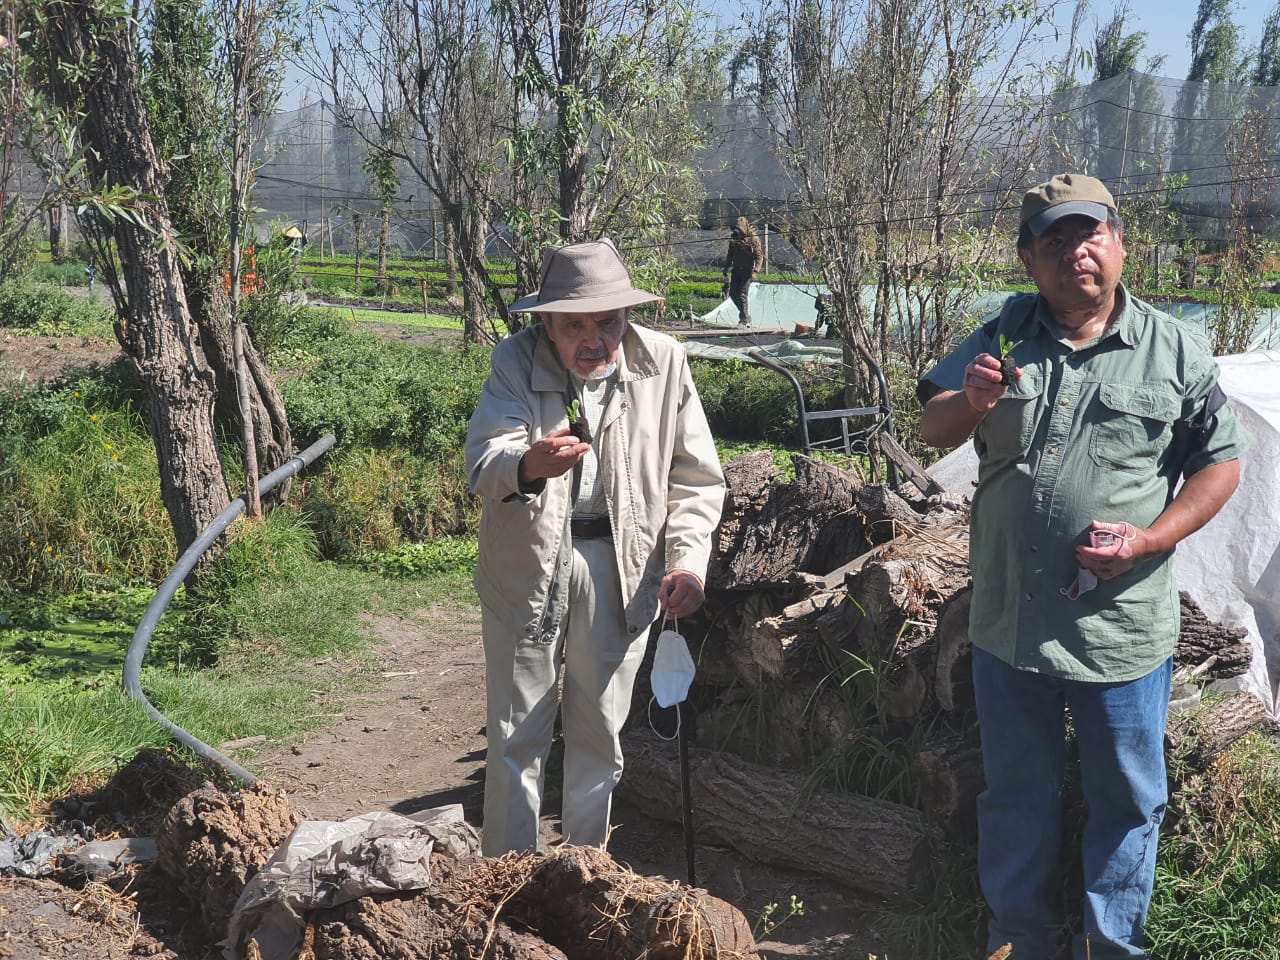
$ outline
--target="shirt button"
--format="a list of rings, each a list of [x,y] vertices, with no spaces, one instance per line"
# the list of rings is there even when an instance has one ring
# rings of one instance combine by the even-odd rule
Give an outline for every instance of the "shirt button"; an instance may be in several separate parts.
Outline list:
[[[1058,451],[1058,445],[1054,445],[1049,447],[1049,452],[1052,454],[1056,454]]]
[[[1029,592],[1024,595],[1024,599],[1029,602],[1033,600],[1033,595]]]
[[[1044,502],[1045,498],[1045,493],[1040,493],[1036,495],[1036,500],[1039,502]]]
[[[1067,406],[1069,402],[1066,398],[1059,400],[1059,404],[1062,406]]]
[[[1031,544],[1029,550],[1034,553],[1038,552],[1038,544]]]

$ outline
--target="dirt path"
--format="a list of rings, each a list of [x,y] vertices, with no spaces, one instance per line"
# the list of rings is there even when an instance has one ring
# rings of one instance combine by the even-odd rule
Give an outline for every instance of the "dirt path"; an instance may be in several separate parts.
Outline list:
[[[469,822],[480,825],[482,814],[485,693],[478,609],[424,608],[410,618],[384,617],[373,623],[379,639],[371,685],[365,692],[323,706],[339,716],[300,742],[272,747],[250,761],[268,782],[285,790],[306,817],[339,820],[364,811],[383,810],[407,813],[448,803],[462,803]],[[804,916],[793,917],[762,941],[766,956],[843,956],[861,958],[880,950],[860,919],[867,908],[834,892],[824,884],[756,865],[729,851],[700,844],[695,850],[699,884],[739,907],[754,923],[768,903],[787,904],[793,894],[805,904]],[[639,810],[620,804],[615,810],[610,852],[638,872],[683,881],[688,878],[680,826],[648,818]],[[559,794],[551,779],[542,824],[543,843],[557,841]]]

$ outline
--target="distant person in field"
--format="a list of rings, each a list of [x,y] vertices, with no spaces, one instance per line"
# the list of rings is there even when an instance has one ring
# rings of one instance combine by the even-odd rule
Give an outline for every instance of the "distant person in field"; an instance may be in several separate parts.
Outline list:
[[[674,339],[629,322],[632,306],[661,299],[635,287],[613,243],[602,240],[548,248],[543,255],[540,290],[511,304],[512,312],[537,313],[541,320],[499,343],[465,442],[466,466],[472,490],[483,498],[476,586],[481,600],[488,697],[483,849],[487,856],[536,848],[546,762],[555,726],[561,665],[564,671],[561,711],[564,745],[563,836],[572,843],[604,846],[608,835],[611,796],[624,768],[619,739],[651,625],[659,614],[686,618],[704,603],[703,583],[725,495],[723,473],[683,349]]]
[[[739,216],[731,231],[723,273],[729,277],[729,297],[738,309],[739,325],[746,326],[750,323],[748,304],[749,290],[764,262],[761,243],[745,216]]]
[[[1064,936],[1063,878],[1058,871],[1068,715],[1078,754],[1081,785],[1088,812],[1079,852],[1084,884],[1083,929],[1070,943],[1075,960],[1146,957],[1144,926],[1154,881],[1158,832],[1167,801],[1163,741],[1180,610],[1171,564],[1176,545],[1212,518],[1237,488],[1244,438],[1218,384],[1218,365],[1200,337],[1128,292],[1122,282],[1123,226],[1110,191],[1094,177],[1062,173],[1028,191],[1022,201],[1017,253],[1039,293],[1016,295],[920,381],[921,437],[933,447],[954,447],[972,436],[980,464],[971,515],[973,673],[986,786],[978,801],[980,882],[989,907],[988,954],[1010,944],[1014,960],[1054,958]]]

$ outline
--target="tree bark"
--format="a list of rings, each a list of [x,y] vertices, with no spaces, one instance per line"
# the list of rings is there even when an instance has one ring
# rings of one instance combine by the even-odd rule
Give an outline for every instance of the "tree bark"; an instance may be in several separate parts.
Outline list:
[[[1187,761],[1195,771],[1204,771],[1221,754],[1237,741],[1253,730],[1271,731],[1274,727],[1260,699],[1251,693],[1237,692],[1188,717],[1170,716],[1166,730],[1165,742],[1167,755]]]
[[[786,584],[796,572],[824,573],[862,552],[866,546],[856,502],[859,484],[851,474],[807,457],[796,456],[796,480],[768,487],[762,499],[754,490],[760,471],[749,469],[742,475],[749,485],[743,497],[733,490],[727,507],[717,551],[710,566],[707,579],[709,589],[736,590]],[[732,540],[726,538],[725,530],[732,531]]]
[[[746,762],[729,754],[690,749],[694,834],[701,844],[724,844],[755,860],[824,879],[851,891],[899,901],[913,900],[928,882],[936,836],[919,810],[862,796],[821,791],[806,793],[797,780],[780,771]],[[626,769],[617,791],[620,799],[640,806],[651,814],[679,821],[681,814],[678,761],[675,747],[644,731],[624,736]]]
[[[1196,668],[1213,659],[1203,672],[1212,679],[1226,679],[1241,675],[1250,667],[1253,651],[1246,639],[1248,631],[1240,627],[1231,627],[1209,620],[1197,604],[1185,591],[1180,591],[1181,624],[1174,657],[1178,664]]]
[[[57,0],[46,5],[51,50],[56,60],[75,65],[71,72],[51,67],[51,82],[61,103],[83,109],[90,173],[96,183],[138,191],[133,210],[141,224],[117,215],[108,220],[98,215],[86,226],[115,241],[124,283],[109,282],[119,316],[115,336],[138,370],[151,433],[159,461],[162,498],[172,523],[179,553],[229,504],[229,493],[212,426],[215,382],[188,307],[164,191],[166,177],[153,146],[141,94],[133,33],[127,21],[94,2],[74,3]],[[193,577],[213,558],[210,550]]]
[[[241,418],[228,302],[224,291],[215,279],[188,272],[186,276],[192,315],[200,330],[201,343],[214,374],[216,384],[215,423],[232,432],[239,432]],[[265,475],[282,466],[293,453],[293,443],[285,404],[270,369],[246,329],[243,350],[247,373],[245,381],[253,424],[253,435],[260,472]],[[279,503],[287,500],[288,484],[283,484],[268,494],[267,503]]]

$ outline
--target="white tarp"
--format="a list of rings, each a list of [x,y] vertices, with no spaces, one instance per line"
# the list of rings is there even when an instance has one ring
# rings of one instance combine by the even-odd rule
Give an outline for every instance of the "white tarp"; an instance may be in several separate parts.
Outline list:
[[[346,903],[368,894],[423,889],[431,884],[430,859],[435,852],[457,859],[480,854],[479,834],[464,819],[460,803],[418,812],[409,818],[385,811],[365,813],[343,821],[305,821],[298,825],[241,893],[228,924],[228,936],[220,945],[227,960],[244,960],[250,939],[255,940],[260,960],[292,960],[303,943],[304,915],[307,911]]]
[[[1239,489],[1212,521],[1177,547],[1174,565],[1176,584],[1191,596],[1211,620],[1247,629],[1254,656],[1250,670],[1240,678],[1222,682],[1228,688],[1249,690],[1259,696],[1273,717],[1280,711],[1280,509],[1280,370],[1280,350],[1219,357],[1222,387],[1235,414],[1251,438],[1251,446],[1241,458],[1242,475]],[[949,492],[970,496],[977,476],[977,458],[971,441],[954,450],[927,470]]]
[[[817,318],[815,301],[818,295],[829,291],[825,285],[806,283],[767,283],[753,282],[748,293],[749,327],[758,329],[793,331],[797,323],[813,328]],[[699,323],[711,326],[735,328],[739,325],[737,306],[726,297],[716,308],[697,319]]]

